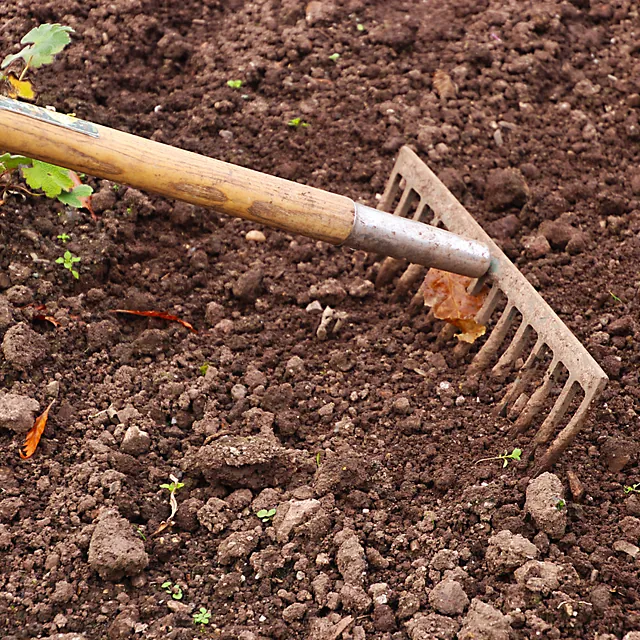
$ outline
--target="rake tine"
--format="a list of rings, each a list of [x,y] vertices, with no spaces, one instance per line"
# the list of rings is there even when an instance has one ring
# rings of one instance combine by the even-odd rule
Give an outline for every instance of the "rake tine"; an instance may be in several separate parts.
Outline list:
[[[532,395],[510,432],[511,437],[525,432],[535,417],[541,409],[551,389],[559,374],[559,361],[554,359],[551,364],[546,373],[542,383]]]
[[[415,264],[411,264],[405,271],[399,279],[396,286],[395,292],[392,298],[394,300],[405,297],[411,288],[424,277],[426,269],[421,265]]]
[[[525,346],[527,338],[531,331],[531,326],[526,323],[524,319],[511,342],[491,371],[491,376],[499,379],[508,374],[513,364],[520,356]]]
[[[389,284],[402,268],[407,264],[405,260],[389,257],[384,259],[376,277],[375,284],[376,288],[381,288]]]
[[[534,437],[531,444],[533,451],[541,445],[549,441],[555,429],[564,416],[569,406],[576,394],[579,386],[575,380],[570,377],[566,382],[560,394],[553,407]]]
[[[515,316],[516,310],[513,305],[508,304],[489,337],[483,346],[473,359],[469,367],[469,375],[473,376],[486,368],[504,340]]]
[[[521,395],[533,378],[538,369],[540,353],[543,344],[540,339],[536,344],[523,365],[517,377],[509,387],[505,395],[497,408],[498,415],[504,415],[508,406]]]

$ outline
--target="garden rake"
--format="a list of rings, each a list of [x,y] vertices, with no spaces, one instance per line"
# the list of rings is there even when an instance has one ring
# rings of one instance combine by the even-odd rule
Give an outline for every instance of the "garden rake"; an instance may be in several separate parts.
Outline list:
[[[505,255],[431,171],[408,147],[402,148],[378,209],[373,209],[343,196],[264,174],[0,96],[0,149],[103,178],[323,241],[386,256],[377,275],[378,286],[390,281],[408,264],[397,282],[397,292],[405,295],[418,286],[426,266],[472,277],[471,294],[486,285],[491,289],[475,319],[482,325],[491,325],[489,335],[470,363],[470,375],[478,376],[491,366],[491,375],[499,379],[515,374],[499,406],[500,412],[514,419],[513,434],[524,433],[536,419],[547,413],[531,442],[531,453],[549,443],[560,427],[559,433],[535,463],[535,474],[552,466],[582,428],[589,409],[603,389],[608,378],[588,352]],[[454,351],[465,356],[469,345],[460,342]],[[388,212],[397,200],[393,214]],[[444,338],[451,335],[445,327]]]

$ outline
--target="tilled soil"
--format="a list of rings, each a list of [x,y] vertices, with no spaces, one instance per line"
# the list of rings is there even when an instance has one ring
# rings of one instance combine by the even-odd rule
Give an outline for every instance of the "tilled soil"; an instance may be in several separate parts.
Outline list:
[[[60,22],[76,29],[72,45],[34,76],[41,93],[38,102],[101,124],[346,195],[375,207],[400,146],[407,143],[439,174],[603,366],[611,381],[584,429],[550,474],[533,481],[528,463],[475,462],[529,443],[506,436],[511,423],[494,412],[507,382],[487,376],[471,383],[440,326],[388,287],[374,288],[377,260],[364,254],[312,242],[92,178],[97,219],[43,199],[10,195],[0,210],[0,378],[0,550],[0,627],[2,638],[236,638],[383,639],[640,638],[639,576],[640,500],[627,488],[640,481],[638,469],[640,227],[638,2],[563,2],[298,0],[8,2],[0,6],[0,50],[14,53],[23,34],[41,22]],[[18,454],[34,418],[54,399],[49,421],[35,456],[23,462]],[[161,310],[193,323],[197,334],[176,323],[111,313],[114,309]],[[78,281],[55,260],[67,249],[81,258]],[[168,528],[170,476],[180,479],[175,523]],[[317,331],[327,304],[341,315],[324,336]],[[206,625],[193,622],[201,607],[210,612]],[[309,126],[287,126],[296,117]]]

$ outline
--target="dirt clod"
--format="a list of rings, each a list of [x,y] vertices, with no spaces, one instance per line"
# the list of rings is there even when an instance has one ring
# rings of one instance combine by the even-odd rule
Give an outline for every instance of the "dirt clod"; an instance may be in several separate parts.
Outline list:
[[[525,512],[530,513],[537,527],[553,538],[560,538],[564,534],[567,523],[567,510],[564,503],[565,496],[563,484],[556,475],[546,472],[530,482],[526,492]]]
[[[32,398],[11,393],[5,393],[0,396],[0,428],[9,429],[20,434],[28,432],[34,424],[36,415],[40,408],[38,401]]]

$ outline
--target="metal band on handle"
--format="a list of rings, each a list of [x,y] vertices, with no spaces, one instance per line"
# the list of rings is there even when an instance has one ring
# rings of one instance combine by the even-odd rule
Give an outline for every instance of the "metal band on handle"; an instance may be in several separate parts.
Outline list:
[[[487,246],[479,242],[467,239],[452,233],[424,223],[394,215],[355,203],[355,219],[351,232],[343,244],[353,248],[406,260],[413,263],[436,268],[458,274],[477,278],[486,274],[491,265],[491,256]]]

